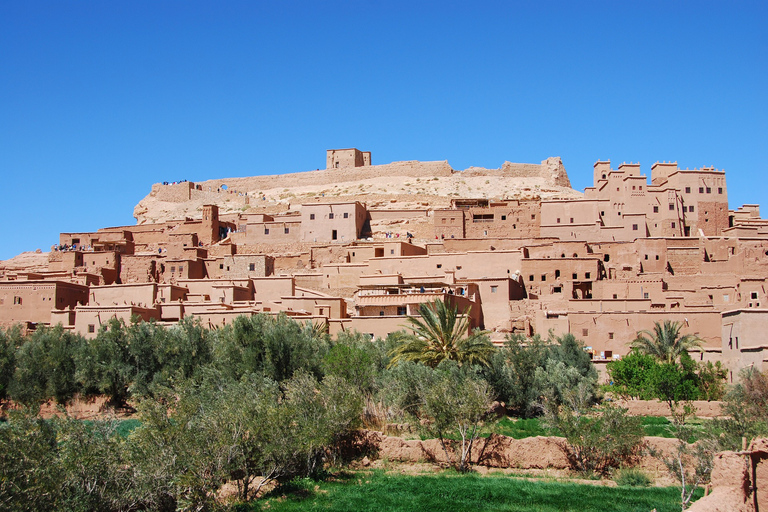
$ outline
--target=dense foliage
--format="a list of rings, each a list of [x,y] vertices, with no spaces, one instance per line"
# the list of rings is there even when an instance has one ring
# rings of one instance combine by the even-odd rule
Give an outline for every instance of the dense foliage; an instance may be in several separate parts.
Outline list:
[[[494,390],[498,399],[506,403],[508,407],[521,416],[528,417],[543,414],[545,403],[558,405],[567,402],[572,404],[589,405],[595,401],[597,389],[597,372],[588,354],[583,350],[583,345],[571,333],[558,337],[551,336],[546,342],[537,334],[528,340],[518,335],[507,336],[506,346],[495,353],[490,359],[489,366],[483,369],[483,374]]]
[[[493,400],[503,402],[520,417],[535,417],[548,411],[549,423],[565,436],[575,469],[605,472],[634,456],[641,430],[619,410],[593,408],[598,399],[597,373],[581,342],[572,335],[525,338],[509,335],[503,348],[493,348],[483,333],[468,334],[453,309],[434,305],[423,310],[423,335],[444,333],[418,349],[403,331],[373,342],[366,334],[342,333],[332,338],[310,323],[299,323],[284,315],[239,317],[225,327],[209,331],[189,317],[168,328],[152,323],[110,320],[90,340],[59,327],[41,328],[24,337],[17,328],[0,332],[0,401],[9,399],[30,409],[14,412],[0,426],[0,508],[6,510],[213,510],[222,506],[218,496],[225,481],[236,487],[238,501],[249,502],[266,483],[318,474],[329,461],[335,460],[350,431],[361,425],[383,429],[393,424],[440,440],[447,457],[460,472],[470,469],[472,446],[487,424],[486,415]],[[702,393],[707,372],[684,355],[672,365],[634,354],[613,367],[614,377],[627,374],[625,388],[639,392],[648,387],[647,374],[671,388],[650,387],[677,400],[691,396],[690,388]],[[82,422],[64,418],[42,421],[34,413],[43,400],[67,401],[76,395],[107,395],[115,406],[136,407],[141,421],[130,433],[120,432],[112,422]],[[729,427],[735,432],[754,427],[764,381],[756,380],[738,392],[755,396],[751,406],[733,419],[748,418]],[[716,389],[716,377],[706,384],[708,390]],[[443,349],[437,350],[432,342],[441,339]]]
[[[684,352],[676,362],[663,362],[653,356],[633,351],[622,359],[608,363],[608,370],[611,380],[609,390],[620,396],[643,399],[659,399],[670,403],[694,400],[720,400],[724,397],[726,371],[719,361],[713,364],[712,362],[698,363]]]

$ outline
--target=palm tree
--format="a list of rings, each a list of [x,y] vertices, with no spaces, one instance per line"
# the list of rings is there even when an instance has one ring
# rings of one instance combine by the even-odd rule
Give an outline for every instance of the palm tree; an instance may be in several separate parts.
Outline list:
[[[469,308],[459,315],[458,309],[438,299],[431,303],[422,303],[419,307],[420,318],[408,316],[407,323],[413,334],[402,334],[399,345],[390,352],[390,367],[401,361],[416,361],[432,367],[436,366],[444,359],[454,360],[460,363],[480,364],[488,365],[488,358],[495,349],[484,331],[476,330],[467,336],[469,324]]]
[[[655,322],[653,331],[645,330],[638,332],[636,339],[632,342],[631,347],[641,353],[653,356],[662,361],[668,363],[674,363],[682,353],[694,348],[698,348],[703,344],[703,340],[694,335],[680,335],[681,323],[665,320],[662,325],[660,322]]]

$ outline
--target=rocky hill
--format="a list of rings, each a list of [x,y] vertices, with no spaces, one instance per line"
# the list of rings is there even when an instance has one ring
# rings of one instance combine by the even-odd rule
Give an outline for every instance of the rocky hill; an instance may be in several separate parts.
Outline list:
[[[379,165],[328,169],[280,175],[214,179],[196,183],[186,182],[153,185],[151,192],[134,208],[134,216],[139,224],[154,223],[175,219],[200,217],[203,204],[217,204],[221,214],[241,212],[256,209],[260,212],[275,213],[299,207],[302,203],[356,200],[367,204],[369,208],[395,209],[448,207],[452,198],[458,197],[469,198],[544,199],[581,197],[581,193],[572,189],[565,169],[559,157],[545,159],[541,164],[518,164],[506,162],[498,169],[471,167],[463,171],[455,171],[446,161],[426,162],[410,161]]]

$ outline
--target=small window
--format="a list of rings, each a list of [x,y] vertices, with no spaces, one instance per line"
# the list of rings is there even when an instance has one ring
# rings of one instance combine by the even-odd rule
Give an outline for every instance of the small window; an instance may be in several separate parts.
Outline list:
[[[311,213],[309,217],[311,219],[309,220],[314,220],[315,218],[315,214],[313,213]]]
[[[379,316],[384,316],[384,312],[382,309],[379,313]]]
[[[645,254],[644,257],[645,260],[648,260],[649,258],[647,254]]]
[[[265,228],[264,231],[264,233],[265,235],[269,235],[269,228]]]
[[[562,292],[562,288],[559,286],[555,286],[557,287],[553,287],[553,293],[560,293]]]
[[[535,214],[532,214],[531,217],[532,220],[535,220]]]
[[[601,218],[603,216],[605,216],[605,212],[603,211],[601,211],[600,214]]]
[[[618,297],[618,295],[617,294],[613,294],[612,297],[613,299],[617,299]]]
[[[688,209],[689,211],[690,212],[694,212],[694,206],[692,205],[691,206],[690,205]]]
[[[345,219],[349,217],[349,216],[348,212],[344,212],[343,214],[343,218],[345,218]]]
[[[331,212],[328,217],[330,219],[334,219],[334,214],[335,213]]]
[[[224,265],[222,264],[219,265],[220,270],[222,270],[224,267]]]
[[[561,222],[559,217],[558,219],[557,217],[556,222],[556,223],[560,223]]]
[[[393,255],[395,254],[395,250],[394,249],[390,249],[390,254]]]
[[[182,273],[184,268],[183,266],[179,266],[179,273]]]
[[[557,269],[555,271],[555,277],[556,279],[560,277],[560,271],[561,270]]]
[[[676,228],[676,224],[673,220],[673,222],[671,222],[671,228],[674,228],[672,229]]]
[[[723,193],[723,189],[722,187],[718,187],[718,194],[722,194]]]
[[[249,271],[255,271],[255,263],[250,263],[249,266]]]
[[[756,292],[751,292],[751,299],[753,299],[754,300],[758,298],[758,293]]]
[[[686,193],[690,193],[691,191],[691,187],[685,187],[685,191]]]
[[[706,193],[709,194],[711,193],[711,189],[710,187],[706,187]]]
[[[582,336],[588,336],[588,329],[582,329]]]
[[[675,208],[675,207],[674,203],[670,203],[669,206],[669,210],[674,210]]]
[[[502,221],[506,220],[506,215],[501,215],[501,219]]]
[[[613,340],[614,338],[614,334],[613,332],[609,332],[608,334],[608,338],[609,340]]]
[[[654,206],[653,208],[653,212],[656,213],[660,212],[659,211],[659,207],[658,206]]]
[[[397,309],[397,315],[399,316],[403,316],[407,315],[407,307],[405,306],[398,306]]]
[[[610,255],[608,254],[604,254],[603,258],[604,262],[609,262],[610,260]]]
[[[290,228],[286,227],[284,229],[284,234],[289,234],[290,232]]]
[[[572,275],[572,279],[575,280],[577,280],[578,279],[577,274],[578,273],[573,273]]]
[[[336,240],[337,238],[337,230],[332,230],[332,232],[331,236],[332,240]]]
[[[176,267],[175,266],[171,266],[170,269],[171,273],[174,273],[176,271]]]
[[[574,223],[574,218],[570,218],[570,223]]]
[[[688,207],[687,206],[683,206],[683,209],[682,209],[684,213],[688,211]]]
[[[638,230],[638,224],[633,224],[632,227],[633,230],[636,231]]]
[[[533,282],[535,278],[534,279],[534,275],[529,275],[529,281],[532,282]]]
[[[658,260],[659,260],[659,255],[655,255],[655,259]]]
[[[93,324],[88,324],[88,333],[94,333],[95,331],[95,325]]]
[[[642,298],[647,299],[649,298],[649,294],[648,292],[644,292],[644,297]]]
[[[496,285],[490,287],[490,292],[496,294],[498,290],[498,286],[494,286]]]
[[[699,187],[699,193],[702,194],[704,193],[704,187]]]
[[[541,280],[542,282],[546,281],[546,274],[542,274],[541,276]]]
[[[723,302],[729,302],[729,296],[728,294],[724,294],[723,297]]]
[[[442,264],[437,264],[436,267],[437,268],[439,269],[442,268]]]
[[[14,296],[14,305],[22,305],[22,297],[18,296]]]
[[[590,272],[586,272],[585,275],[585,279],[590,279],[591,275],[591,273]]]

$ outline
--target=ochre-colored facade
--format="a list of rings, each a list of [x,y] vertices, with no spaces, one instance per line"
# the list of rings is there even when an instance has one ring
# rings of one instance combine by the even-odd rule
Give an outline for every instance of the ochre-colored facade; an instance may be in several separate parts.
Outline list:
[[[545,199],[535,197],[455,197],[434,208],[423,202],[415,209],[393,204],[371,208],[356,198],[322,198],[270,212],[249,200],[254,192],[185,182],[155,185],[151,194],[175,203],[220,194],[245,205],[241,211],[220,216],[216,204],[203,204],[198,218],[107,228],[95,232],[63,233],[49,256],[48,271],[6,273],[0,281],[0,324],[59,324],[91,337],[108,319],[137,317],[171,323],[191,314],[213,329],[242,314],[281,313],[326,326],[331,334],[352,329],[380,337],[406,327],[405,317],[417,314],[419,305],[437,298],[453,304],[469,318],[471,328],[486,328],[496,343],[512,332],[526,335],[571,332],[584,342],[598,363],[625,355],[637,332],[667,318],[682,323],[683,333],[699,335],[706,343],[696,358],[723,361],[734,374],[747,364],[765,369],[768,346],[761,337],[768,323],[768,221],[761,219],[757,204],[729,210],[724,172],[713,168],[679,169],[676,163],[656,162],[648,180],[637,163],[624,163],[614,170],[608,161],[597,161],[593,168],[594,184],[576,199]],[[332,182],[334,172],[349,182],[358,171],[361,180],[372,178],[370,153],[346,149],[327,151],[326,169],[302,174],[302,181]],[[550,158],[539,164],[506,164],[499,169],[463,171],[492,180],[496,176],[536,177],[564,187],[571,183],[559,158]],[[413,176],[440,178],[452,173],[447,164],[406,162]]]

